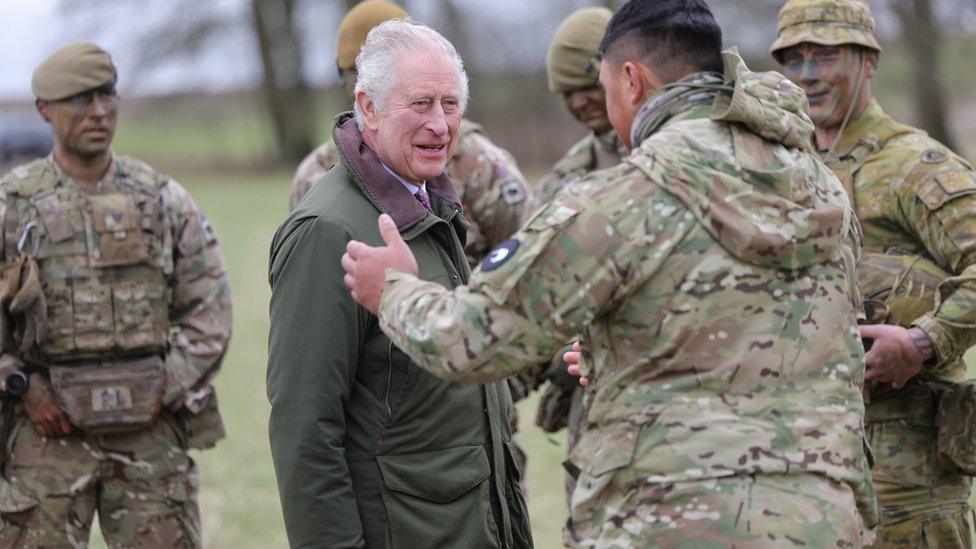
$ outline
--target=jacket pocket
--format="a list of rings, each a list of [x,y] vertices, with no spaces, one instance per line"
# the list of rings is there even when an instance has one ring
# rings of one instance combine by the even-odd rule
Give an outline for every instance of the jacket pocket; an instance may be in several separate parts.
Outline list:
[[[533,547],[533,542],[527,504],[519,482],[524,474],[519,468],[516,458],[516,449],[513,441],[504,443],[507,473],[506,478],[506,499],[509,509],[513,543],[513,547],[517,549]]]
[[[392,546],[433,548],[444,547],[500,547],[499,536],[492,515],[489,479],[491,471],[487,455],[483,446],[466,446],[410,455],[376,456],[384,484],[383,498],[387,511]]]

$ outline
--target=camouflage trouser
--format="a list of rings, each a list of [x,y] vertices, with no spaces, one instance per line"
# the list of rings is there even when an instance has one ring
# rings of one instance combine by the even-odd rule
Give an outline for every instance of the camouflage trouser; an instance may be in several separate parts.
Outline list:
[[[867,435],[876,462],[872,474],[880,508],[882,525],[876,547],[914,548],[919,547],[971,547],[974,536],[974,521],[973,510],[968,501],[972,485],[971,477],[951,473],[939,467],[937,459],[937,428],[934,424],[936,401],[925,385],[909,385],[905,389],[887,394],[884,399],[871,401],[866,407]]]
[[[734,477],[668,484],[639,483],[628,486],[619,486],[584,474],[579,477],[572,505],[570,521],[564,531],[564,542],[571,547],[591,548],[702,547],[772,548],[797,546],[818,547],[861,547],[862,522],[850,486],[816,475],[769,475]]]
[[[199,514],[195,498],[200,482],[194,464],[183,448],[180,436],[168,418],[159,420],[149,430],[130,434],[97,436],[77,434],[61,438],[40,437],[24,416],[15,421],[7,446],[8,460],[4,467],[4,480],[0,478],[0,547],[87,547],[93,515],[97,511],[102,532],[109,547],[150,547],[189,548],[201,546]]]

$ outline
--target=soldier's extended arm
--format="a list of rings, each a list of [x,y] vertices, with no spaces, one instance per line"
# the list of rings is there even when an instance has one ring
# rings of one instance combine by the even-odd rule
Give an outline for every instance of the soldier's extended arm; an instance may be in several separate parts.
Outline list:
[[[569,338],[579,333],[653,275],[694,222],[679,213],[685,209],[673,197],[636,177],[641,184],[632,185],[621,175],[634,168],[622,166],[600,176],[613,178],[614,185],[585,181],[558,196],[554,202],[537,212],[508,244],[497,249],[473,276],[470,285],[449,291],[398,271],[389,271],[380,307],[380,325],[395,344],[426,370],[445,379],[481,382],[502,378],[551,357]],[[661,215],[651,204],[657,204],[671,215]]]
[[[164,202],[169,204],[169,213],[173,229],[173,252],[174,266],[169,313],[172,327],[165,362],[167,381],[163,404],[179,407],[190,392],[205,388],[219,367],[230,337],[232,324],[230,296],[226,270],[217,241],[209,223],[185,190],[176,181],[169,181],[162,189]]]
[[[270,281],[272,287],[267,386],[271,409],[269,435],[289,543],[293,547],[360,547],[364,545],[362,527],[346,455],[346,406],[356,384],[356,370],[369,315],[353,301],[343,285],[339,260],[350,234],[333,224],[320,219],[307,219],[285,225],[275,237],[271,252]]]
[[[906,222],[921,241],[937,263],[954,275],[940,286],[936,309],[913,322],[925,331],[934,344],[938,358],[935,370],[958,359],[976,340],[976,173],[953,159],[938,166],[920,165],[909,178],[900,201]]]

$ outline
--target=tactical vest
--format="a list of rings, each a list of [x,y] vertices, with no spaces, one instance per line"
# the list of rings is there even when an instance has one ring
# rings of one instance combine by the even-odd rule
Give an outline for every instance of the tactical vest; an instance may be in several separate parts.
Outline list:
[[[169,331],[168,278],[173,271],[172,240],[169,220],[164,211],[160,189],[165,179],[140,162],[122,156],[114,160],[115,177],[105,179],[97,189],[83,190],[75,183],[66,181],[49,160],[39,160],[15,170],[8,182],[3,246],[6,259],[17,257],[19,240],[24,239],[28,250],[36,250],[42,289],[46,298],[50,334],[29,353],[34,359],[47,363],[65,365],[82,361],[100,361],[165,353]]]

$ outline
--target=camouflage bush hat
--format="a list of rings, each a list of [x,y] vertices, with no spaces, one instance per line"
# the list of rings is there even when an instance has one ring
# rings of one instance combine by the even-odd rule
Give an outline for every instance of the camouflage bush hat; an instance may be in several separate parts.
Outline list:
[[[596,86],[599,78],[599,62],[598,49],[613,13],[608,9],[601,7],[579,9],[570,15],[557,27],[548,52],[546,62],[549,90],[555,93],[561,93]]]
[[[340,23],[337,34],[337,67],[342,70],[353,69],[355,65],[355,60],[370,30],[381,23],[395,19],[405,19],[410,16],[402,7],[387,0],[365,0],[349,10]]]
[[[90,89],[97,88],[116,81],[117,77],[116,69],[109,54],[95,44],[88,42],[75,42],[62,47],[55,51],[33,71],[31,89],[35,97],[47,101],[55,101],[67,98]]]
[[[780,10],[778,18],[778,35],[770,49],[771,54],[777,59],[780,51],[804,42],[830,46],[849,44],[860,45],[880,53],[882,50],[874,35],[874,22],[867,0],[789,0]]]

